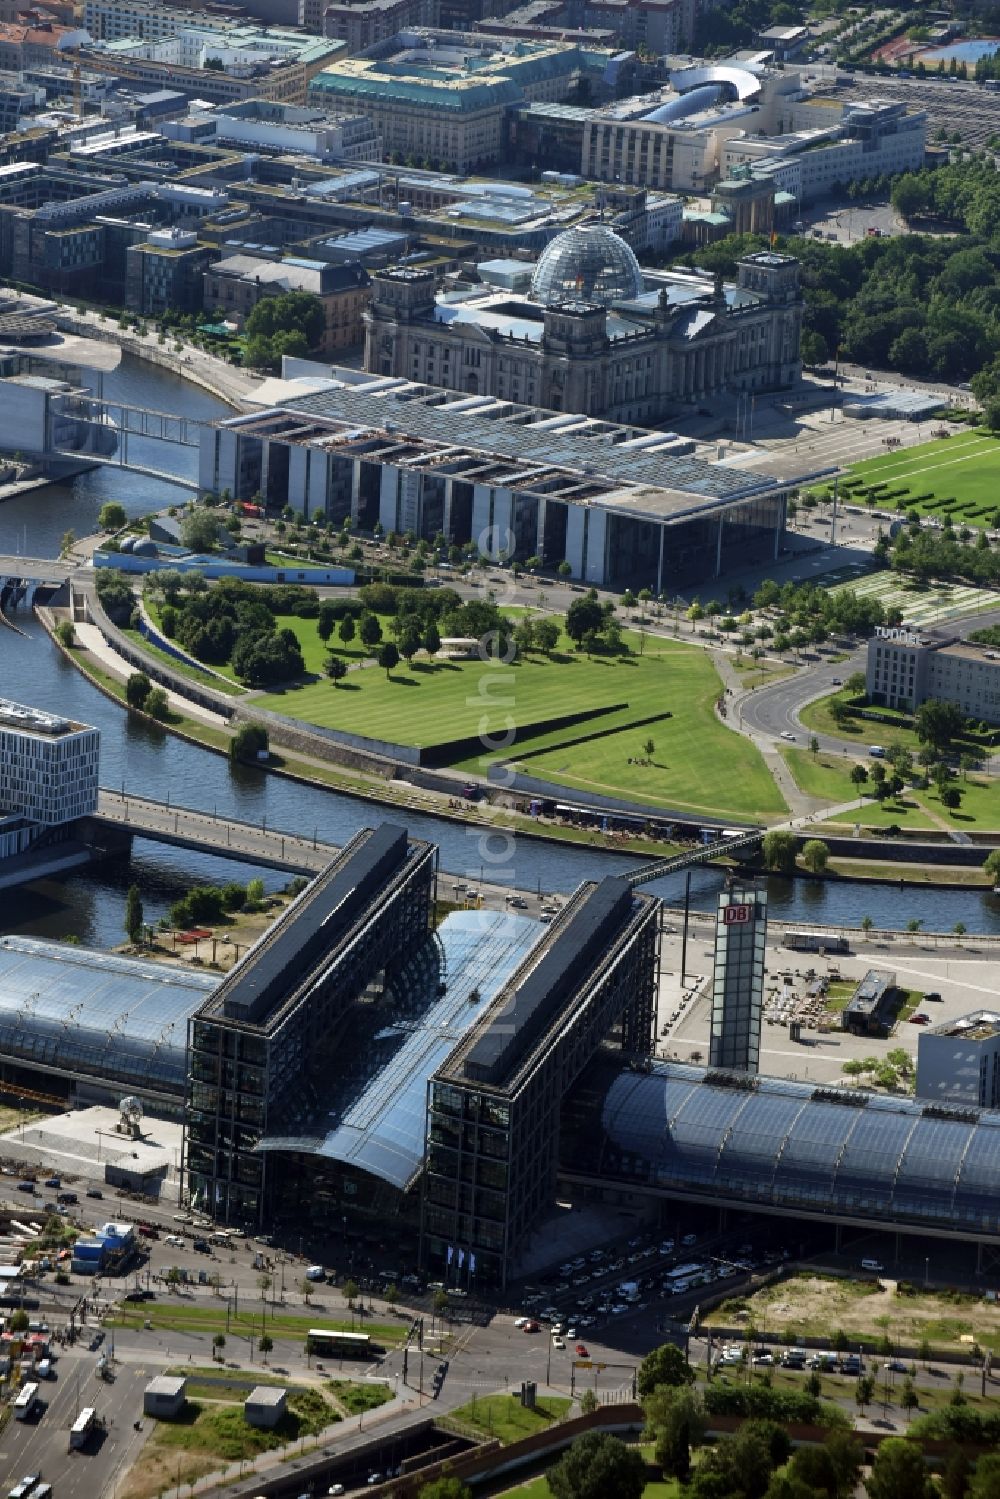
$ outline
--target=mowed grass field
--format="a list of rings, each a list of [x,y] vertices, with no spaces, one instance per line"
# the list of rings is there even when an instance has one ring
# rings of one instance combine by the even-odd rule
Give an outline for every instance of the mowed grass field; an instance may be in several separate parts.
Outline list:
[[[887,484],[892,494],[876,502],[877,508],[916,509],[918,513],[942,517],[946,514],[957,522],[985,526],[1000,504],[1000,440],[985,431],[974,429],[855,463],[849,470],[851,478],[863,480],[866,485]],[[845,500],[851,504],[852,497],[847,493]],[[897,495],[896,490],[905,490],[907,494]],[[954,506],[941,503],[954,500]]]
[[[692,645],[646,636],[641,656],[639,634],[623,632],[632,653],[623,657],[588,656],[575,650],[565,636],[551,658],[534,653],[508,669],[477,661],[444,661],[418,656],[411,667],[401,663],[389,676],[374,664],[357,668],[336,688],[324,676],[256,699],[262,707],[327,727],[424,748],[464,738],[493,740],[493,746],[456,764],[482,774],[492,758],[508,758],[526,772],[571,788],[632,797],[653,805],[737,818],[778,817],[786,811],[782,799],[755,746],[717,721],[713,706],[721,690],[720,678],[707,652]],[[289,620],[303,644],[307,667],[319,673],[326,651],[315,636],[315,621]],[[552,718],[617,704],[616,711],[573,726],[551,727]],[[636,719],[667,714],[650,725],[636,725]],[[357,664],[360,655],[354,644],[344,659]],[[517,729],[515,742],[505,745],[505,731]],[[655,745],[651,756],[643,748],[649,738]]]
[[[951,583],[920,583],[889,571],[878,571],[837,587],[835,593],[846,587],[858,597],[876,597],[887,611],[896,608],[901,611],[904,623],[915,626],[929,626],[951,619],[997,608],[998,597],[996,592],[965,584]]]

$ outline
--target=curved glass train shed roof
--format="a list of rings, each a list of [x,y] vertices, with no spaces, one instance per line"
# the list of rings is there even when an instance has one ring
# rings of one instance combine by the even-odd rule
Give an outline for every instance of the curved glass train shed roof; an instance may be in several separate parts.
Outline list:
[[[435,933],[413,954],[380,1005],[358,1006],[352,1017],[353,1029],[342,1038],[340,1073],[331,1073],[315,1095],[304,1086],[290,1114],[271,1127],[257,1148],[263,1151],[289,1151],[322,1157],[373,1175],[404,1191],[419,1173],[424,1159],[428,1081],[488,1008],[493,999],[547,929],[536,920],[514,913],[484,910],[450,913]]]
[[[654,1186],[765,1207],[884,1220],[896,1224],[994,1235],[1000,1231],[1000,1113],[813,1086],[780,1079],[713,1072],[682,1064],[660,1063],[643,1072],[620,1073],[607,1092],[601,1115],[606,1138],[602,1167]]]
[[[0,938],[0,1056],[40,1070],[76,1077],[91,1077],[127,1091],[152,1091],[184,1096],[186,1072],[187,1022],[215,987],[219,979],[196,971],[27,938]]]

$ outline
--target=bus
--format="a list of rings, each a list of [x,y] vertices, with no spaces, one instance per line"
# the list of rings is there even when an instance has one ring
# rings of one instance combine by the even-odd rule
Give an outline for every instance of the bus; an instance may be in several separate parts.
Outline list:
[[[69,1445],[71,1450],[80,1449],[85,1445],[96,1425],[96,1409],[85,1406],[79,1413],[70,1430]]]
[[[34,1413],[39,1400],[39,1387],[37,1383],[32,1382],[24,1384],[14,1403],[14,1414],[16,1419],[22,1421],[29,1420]]]
[[[360,1358],[369,1357],[372,1351],[370,1335],[319,1328],[309,1329],[307,1336],[312,1352],[319,1357],[349,1357]]]

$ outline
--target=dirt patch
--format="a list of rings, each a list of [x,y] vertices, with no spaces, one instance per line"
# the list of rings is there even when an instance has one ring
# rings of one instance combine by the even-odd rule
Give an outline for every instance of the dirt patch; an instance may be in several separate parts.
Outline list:
[[[797,1337],[821,1338],[832,1345],[839,1330],[855,1343],[859,1338],[871,1343],[886,1335],[894,1345],[917,1347],[926,1338],[936,1351],[969,1351],[971,1335],[980,1345],[1000,1352],[1000,1305],[970,1295],[932,1292],[900,1283],[903,1294],[898,1293],[896,1281],[862,1281],[802,1274],[765,1288],[748,1299],[725,1302],[705,1317],[708,1326],[752,1326],[762,1333],[793,1341]]]

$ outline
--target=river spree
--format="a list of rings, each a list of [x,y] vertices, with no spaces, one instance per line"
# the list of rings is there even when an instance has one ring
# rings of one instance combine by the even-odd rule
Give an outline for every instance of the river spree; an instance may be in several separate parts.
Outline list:
[[[20,616],[26,639],[4,630],[0,646],[0,694],[98,726],[102,733],[102,784],[167,801],[300,834],[314,831],[321,840],[342,844],[359,828],[386,815],[376,806],[331,791],[300,785],[249,767],[231,768],[225,758],[135,719],[91,685],[51,644],[38,621]],[[109,946],[121,942],[125,890],[132,877],[142,886],[147,918],[154,921],[191,883],[248,878],[257,871],[230,861],[137,839],[131,876],[127,867],[97,870],[62,881],[45,881],[3,899],[2,930],[56,937],[74,935],[88,945]],[[970,932],[1000,932],[1000,902],[988,893],[774,880],[769,881],[771,915],[808,923],[857,925],[868,914],[877,926],[901,928],[916,918],[928,929],[948,930],[961,920]],[[636,859],[525,838],[487,841],[483,830],[416,813],[406,818],[411,833],[440,845],[442,869],[462,877],[551,892],[569,892],[584,878],[624,872]],[[63,532],[89,533],[104,499],[117,498],[132,516],[189,498],[189,493],[150,479],[104,467],[82,477],[71,486],[0,505],[0,552],[56,556]],[[128,361],[105,382],[107,392],[153,408],[208,418],[226,409],[211,396],[159,370]],[[702,909],[713,905],[720,876],[698,869],[692,877],[692,900]],[[646,887],[673,903],[683,898],[682,876]],[[176,472],[194,472],[194,451],[174,449]],[[150,444],[157,456],[144,460],[166,468],[163,445]],[[284,882],[275,872],[259,871],[270,889]]]

